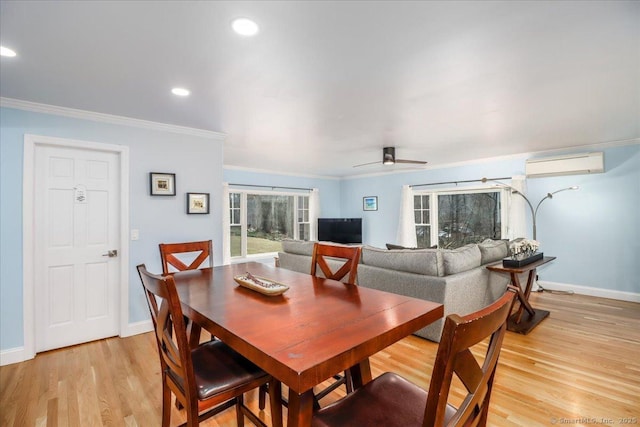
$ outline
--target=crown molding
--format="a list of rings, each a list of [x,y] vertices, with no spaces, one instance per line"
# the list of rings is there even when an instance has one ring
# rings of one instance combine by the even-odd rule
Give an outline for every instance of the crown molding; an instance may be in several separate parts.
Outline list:
[[[89,111],[38,103],[10,98],[0,97],[0,107],[10,108],[73,118],[134,127],[158,131],[176,133],[210,139],[223,142],[226,137],[226,134],[218,132],[163,123],[131,118],[127,117]]]

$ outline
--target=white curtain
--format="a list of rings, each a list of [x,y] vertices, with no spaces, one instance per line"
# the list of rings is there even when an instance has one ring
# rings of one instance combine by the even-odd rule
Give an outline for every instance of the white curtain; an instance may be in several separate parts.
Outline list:
[[[230,203],[229,198],[230,194],[229,187],[228,183],[223,183],[222,207],[223,211],[222,215],[223,221],[222,249],[222,253],[223,265],[227,265],[231,263],[230,233]]]
[[[520,195],[509,192],[510,193],[509,214],[508,238],[513,239],[521,237],[530,237],[526,221],[526,213],[527,207],[525,199]],[[512,188],[526,195],[526,185],[525,176],[519,175],[521,176],[513,176],[510,184]]]
[[[319,191],[317,188],[313,188],[310,193],[309,198],[309,211],[310,233],[310,241],[317,241],[317,225],[318,219],[320,215],[320,206]]]
[[[397,236],[397,244],[406,247],[416,247],[417,243],[416,232],[415,228],[414,199],[413,191],[409,185],[403,185],[402,190],[399,222]]]

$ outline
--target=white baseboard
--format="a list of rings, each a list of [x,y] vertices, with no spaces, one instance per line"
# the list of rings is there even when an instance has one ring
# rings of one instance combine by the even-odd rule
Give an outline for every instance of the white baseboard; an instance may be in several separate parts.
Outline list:
[[[140,334],[149,332],[153,330],[153,324],[151,319],[142,321],[128,324],[127,327],[122,330],[120,335],[122,338]]]
[[[546,290],[569,291],[578,294],[611,299],[633,302],[640,302],[640,293],[629,292],[591,287],[576,285],[544,281],[539,281],[539,284]],[[537,287],[534,285],[533,288],[534,292]]]
[[[30,358],[26,356],[24,347],[19,347],[0,351],[0,366],[3,366],[16,363],[22,362],[29,359],[33,358],[33,354]]]
[[[25,353],[24,347],[18,347],[0,351],[0,366],[2,366],[22,362],[33,358],[34,354],[30,356]],[[127,327],[121,332],[120,337],[126,337],[149,332],[153,330],[153,324],[151,320],[146,320],[127,325]]]

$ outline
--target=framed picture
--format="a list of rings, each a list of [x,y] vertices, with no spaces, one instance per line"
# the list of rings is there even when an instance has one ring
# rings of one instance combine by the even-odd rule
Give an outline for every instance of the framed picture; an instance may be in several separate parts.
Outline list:
[[[150,194],[153,196],[176,196],[176,179],[175,174],[171,173],[164,173],[150,172]]]
[[[209,193],[187,193],[187,214],[209,214]]]
[[[368,197],[363,197],[363,210],[366,211],[377,211],[378,209],[378,203],[377,196],[366,196]]]

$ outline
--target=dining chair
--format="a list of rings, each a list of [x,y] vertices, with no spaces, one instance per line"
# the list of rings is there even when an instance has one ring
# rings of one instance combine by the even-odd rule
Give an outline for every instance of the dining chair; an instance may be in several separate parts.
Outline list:
[[[208,266],[213,268],[213,259],[212,240],[202,241],[178,243],[159,243],[163,273],[165,275],[178,271],[197,269],[201,267],[208,259]],[[189,254],[190,256],[184,255]],[[179,256],[181,254],[184,256]]]
[[[310,274],[315,277],[319,271],[327,278],[340,281],[347,277],[347,285],[354,285],[357,277],[357,269],[362,249],[358,246],[342,246],[330,244],[316,243],[313,248]],[[345,385],[347,394],[353,392],[353,383],[349,371],[345,371],[342,375],[338,374],[333,376],[333,383],[314,394],[314,408],[319,409],[319,401],[333,391],[342,385]],[[259,394],[259,408],[264,409],[266,402],[266,395],[268,391],[266,387],[261,387]],[[283,402],[284,406],[288,406],[287,400],[283,398]],[[333,268],[329,265],[333,263]]]
[[[257,426],[267,426],[244,403],[243,394],[268,383],[272,425],[282,427],[281,383],[219,340],[210,341],[193,348],[189,346],[180,302],[173,276],[160,276],[149,273],[143,263],[137,267],[153,322],[161,367],[162,381],[162,427],[169,427],[171,415],[171,394],[174,394],[176,398],[186,410],[187,426],[198,426],[200,422],[235,405],[238,426],[244,426],[245,415]]]
[[[311,267],[311,275],[316,276],[318,273],[318,266],[325,277],[331,279],[341,281],[348,275],[346,283],[352,285],[356,285],[357,269],[361,254],[361,246],[345,246],[319,243],[315,243],[312,254]],[[352,393],[353,387],[350,372],[346,371],[343,375],[334,375],[334,383],[314,394],[316,407],[320,406],[317,402],[339,387],[344,384],[347,393]],[[338,268],[336,265],[333,269],[327,260],[330,259],[334,263],[343,264]]]
[[[179,271],[199,269],[208,261],[208,267],[213,267],[213,257],[212,240],[202,241],[176,243],[160,243],[159,247],[161,259],[163,275],[167,275]],[[187,318],[184,319],[187,325],[187,333],[190,338],[190,345],[197,346],[200,342],[201,326]]]
[[[311,267],[311,275],[316,276],[318,272],[318,266],[325,277],[331,279],[341,281],[348,275],[346,283],[354,285],[357,277],[357,268],[361,254],[361,248],[358,246],[343,246],[319,243],[315,243],[312,254]],[[342,263],[339,268],[332,268],[326,258],[330,258],[334,262]]]
[[[508,317],[514,298],[514,289],[510,288],[502,297],[484,309],[462,317],[454,314],[447,316],[441,340],[438,348],[428,392],[397,374],[386,372],[347,396],[315,412],[312,421],[312,427],[381,426],[389,427],[434,426],[486,426],[491,391],[499,356],[506,330]],[[448,403],[454,373],[467,390],[458,409]],[[474,348],[473,354],[470,349],[488,338],[485,351]],[[484,353],[479,363],[474,354],[478,352]]]

